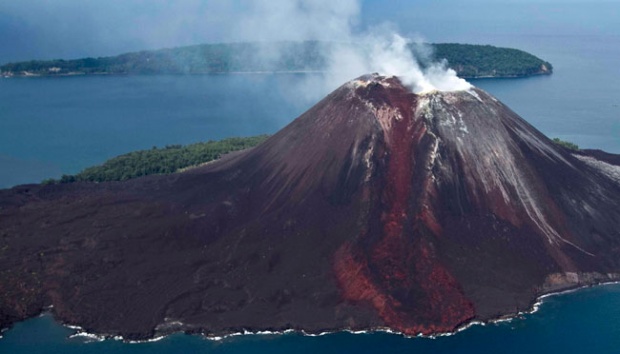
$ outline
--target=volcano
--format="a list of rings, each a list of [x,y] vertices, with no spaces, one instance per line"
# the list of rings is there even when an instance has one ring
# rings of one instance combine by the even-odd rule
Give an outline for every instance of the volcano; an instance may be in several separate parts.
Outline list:
[[[475,87],[466,91],[413,93],[396,78],[370,74],[345,84],[261,145],[181,173],[145,177],[123,182],[26,185],[0,191],[0,323],[2,327],[49,310],[58,320],[97,333],[139,339],[180,331],[218,335],[237,332],[292,329],[313,333],[346,329],[355,330],[388,329],[410,335],[450,332],[474,320],[486,321],[528,310],[541,294],[620,279],[620,156],[596,151],[572,151],[557,145],[492,96]]]

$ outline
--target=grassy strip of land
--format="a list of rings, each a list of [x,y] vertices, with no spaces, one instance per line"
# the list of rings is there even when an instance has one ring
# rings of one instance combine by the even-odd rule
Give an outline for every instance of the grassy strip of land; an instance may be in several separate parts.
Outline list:
[[[578,145],[574,143],[567,141],[562,140],[558,138],[554,138],[553,141],[555,143],[568,149],[572,150],[577,151],[580,149]]]
[[[269,135],[260,135],[251,137],[237,137],[214,141],[203,142],[187,145],[170,145],[163,148],[154,147],[149,150],[141,150],[118,156],[106,161],[100,165],[87,168],[75,175],[64,175],[58,180],[51,179],[43,181],[44,184],[77,182],[78,181],[100,182],[109,181],[121,181],[153,174],[167,174],[176,172],[182,169],[198,165],[218,159],[224,154],[253,147],[266,140]]]
[[[206,44],[174,48],[127,53],[116,56],[67,60],[37,60],[0,65],[1,76],[53,76],[105,74],[120,75],[163,74],[204,74],[242,72],[279,72],[324,71],[328,65],[327,53],[331,53],[341,44],[329,42],[308,41],[302,42],[250,43],[238,43]],[[449,67],[455,70],[459,76],[468,78],[483,77],[519,77],[552,73],[551,64],[529,53],[515,49],[481,45],[444,43],[430,45],[434,54],[431,59],[436,60],[446,59]],[[419,46],[411,45],[410,49],[414,54]]]

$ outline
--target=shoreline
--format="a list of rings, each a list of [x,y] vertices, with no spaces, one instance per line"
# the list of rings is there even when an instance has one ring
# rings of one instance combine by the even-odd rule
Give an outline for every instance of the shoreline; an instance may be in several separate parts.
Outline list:
[[[151,338],[134,340],[125,338],[121,335],[100,334],[88,332],[81,326],[66,324],[56,320],[48,307],[36,316],[29,318],[49,316],[59,325],[75,331],[75,333],[68,335],[66,339],[82,338],[87,342],[101,342],[107,340],[113,340],[122,342],[126,344],[136,344],[158,342],[174,334],[196,335],[205,340],[217,342],[240,336],[262,336],[296,334],[308,337],[319,337],[332,334],[347,333],[356,335],[363,334],[385,333],[400,336],[411,339],[418,338],[436,339],[443,337],[453,336],[475,326],[484,326],[509,322],[520,319],[524,321],[523,315],[531,315],[539,311],[547,298],[574,293],[584,289],[614,285],[620,285],[620,280],[611,280],[611,281],[592,284],[585,284],[550,292],[537,296],[528,309],[514,314],[506,315],[487,320],[479,320],[475,319],[458,326],[453,332],[445,332],[428,335],[407,335],[401,332],[385,327],[380,327],[363,330],[356,330],[349,328],[314,333],[303,330],[289,329],[278,331],[261,330],[255,331],[248,329],[238,332],[220,335],[208,334],[201,332],[192,332],[188,330],[181,330],[163,334],[156,334]],[[12,329],[13,325],[0,329],[0,341],[3,337],[3,334]]]
[[[19,78],[64,78],[69,77],[102,76],[119,77],[152,76],[197,76],[220,75],[272,75],[295,74],[324,74],[328,72],[321,70],[293,70],[291,71],[240,71],[218,72],[204,72],[182,73],[149,73],[145,74],[141,73],[111,73],[99,72],[95,73],[73,72],[58,74],[38,74],[34,73],[24,74],[10,74],[0,73],[0,78],[6,79]],[[549,76],[553,74],[553,70],[549,72],[541,72],[524,75],[504,75],[458,76],[461,78],[467,80],[494,79],[518,79],[543,76]]]

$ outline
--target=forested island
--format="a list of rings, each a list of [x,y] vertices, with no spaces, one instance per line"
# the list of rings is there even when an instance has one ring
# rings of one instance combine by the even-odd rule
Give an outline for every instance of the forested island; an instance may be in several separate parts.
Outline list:
[[[327,61],[325,54],[337,47],[338,43],[311,41],[302,42],[205,44],[166,49],[141,51],[123,54],[115,56],[69,60],[36,60],[0,65],[0,72],[3,77],[24,76],[112,75],[175,74],[204,74],[266,72],[320,72],[325,70]],[[488,45],[477,45],[449,43],[431,44],[433,54],[429,59],[434,61],[446,59],[449,67],[455,70],[460,77],[467,78],[494,77],[523,77],[536,75],[551,74],[553,69],[551,64],[529,53],[516,49],[495,47]],[[413,44],[409,46],[414,53],[418,50]]]
[[[75,175],[63,175],[59,180],[49,179],[42,182],[44,184],[77,182],[78,181],[98,182],[111,181],[121,181],[143,176],[155,174],[170,174],[191,167],[200,165],[218,159],[225,154],[254,147],[267,139],[270,135],[259,135],[248,137],[234,137],[216,141],[201,142],[187,145],[168,145],[162,148],[154,147],[148,150],[141,150],[128,153],[109,159],[100,165],[89,167]]]

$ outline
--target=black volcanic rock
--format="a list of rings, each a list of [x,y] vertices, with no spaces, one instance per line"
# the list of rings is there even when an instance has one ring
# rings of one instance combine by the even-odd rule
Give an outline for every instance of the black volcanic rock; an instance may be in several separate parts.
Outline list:
[[[249,330],[282,330],[290,328],[312,332],[386,327],[408,334],[448,332],[471,320],[486,320],[528,309],[536,297],[547,292],[620,278],[620,171],[618,156],[595,151],[572,152],[556,145],[497,100],[481,90],[413,94],[396,79],[372,75],[345,84],[258,147],[226,157],[215,163],[174,175],[145,177],[124,182],[21,186],[0,191],[0,323],[2,327],[37,314],[49,306],[57,319],[99,333],[139,338],[181,330],[217,334]]]

